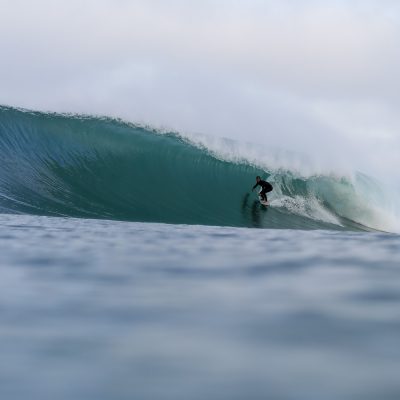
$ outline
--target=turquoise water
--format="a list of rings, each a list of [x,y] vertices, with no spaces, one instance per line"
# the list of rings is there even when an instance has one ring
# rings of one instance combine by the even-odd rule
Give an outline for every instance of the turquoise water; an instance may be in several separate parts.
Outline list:
[[[400,361],[400,240],[398,235],[352,232],[283,230],[175,225],[29,216],[2,215],[0,219],[0,327],[0,397],[6,399],[175,399],[344,399],[400,399],[400,383],[398,377]]]
[[[105,118],[37,113],[0,107],[0,155],[3,163],[0,178],[0,208],[7,212],[43,215],[99,218],[147,222],[158,222],[247,227],[305,229],[367,230],[371,228],[385,229],[372,206],[366,202],[365,190],[369,195],[379,190],[373,180],[359,173],[354,179],[325,175],[302,177],[293,171],[269,169],[245,158],[232,160],[201,146],[195,146],[189,141],[174,133],[161,134],[151,129]],[[257,174],[272,182],[274,189],[270,197],[272,207],[267,210],[259,205],[256,195],[250,192]]]
[[[385,200],[378,182],[360,173],[345,177],[323,174],[305,175],[297,171],[271,167],[241,152],[218,151],[175,133],[161,132],[109,118],[39,113],[0,106],[0,399],[120,400],[131,399],[216,400],[227,399],[319,400],[399,400],[400,396],[398,373],[400,366],[400,236],[386,232],[385,208],[376,208],[376,199]],[[257,174],[271,181],[275,189],[269,196],[271,208],[262,207],[250,190]],[[234,144],[224,142],[227,150]]]

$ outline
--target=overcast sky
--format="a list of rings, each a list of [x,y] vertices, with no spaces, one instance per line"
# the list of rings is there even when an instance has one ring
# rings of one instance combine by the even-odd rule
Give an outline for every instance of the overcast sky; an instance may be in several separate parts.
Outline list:
[[[313,0],[201,0],[195,1],[185,0],[79,0],[0,0],[0,104],[43,110],[93,113],[120,117],[132,121],[170,128],[184,132],[196,132],[259,143],[267,149],[272,146],[302,152],[336,167],[357,168],[384,178],[389,176],[399,187],[400,153],[400,1],[370,0],[323,1]]]

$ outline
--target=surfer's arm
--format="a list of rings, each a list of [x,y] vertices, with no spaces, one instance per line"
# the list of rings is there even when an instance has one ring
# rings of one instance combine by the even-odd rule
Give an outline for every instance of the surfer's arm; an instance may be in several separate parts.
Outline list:
[[[259,184],[260,183],[256,183],[253,187],[252,190],[254,190]]]

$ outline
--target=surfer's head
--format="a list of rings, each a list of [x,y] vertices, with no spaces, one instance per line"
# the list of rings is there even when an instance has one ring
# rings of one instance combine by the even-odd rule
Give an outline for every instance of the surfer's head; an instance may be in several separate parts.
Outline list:
[[[259,176],[258,177],[257,175],[256,180],[258,183],[261,179],[261,177]]]

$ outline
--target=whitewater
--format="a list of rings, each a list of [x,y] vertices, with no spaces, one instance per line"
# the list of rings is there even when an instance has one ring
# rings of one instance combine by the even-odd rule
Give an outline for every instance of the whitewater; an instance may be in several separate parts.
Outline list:
[[[0,119],[0,397],[7,399],[73,399],[91,400],[160,399],[189,400],[194,399],[375,400],[400,398],[398,372],[400,365],[400,245],[397,194],[374,177],[359,171],[332,171],[319,168],[307,157],[282,150],[267,150],[255,144],[152,128],[108,117],[40,112],[1,106]],[[258,174],[273,184],[269,208],[262,207],[251,189]]]

